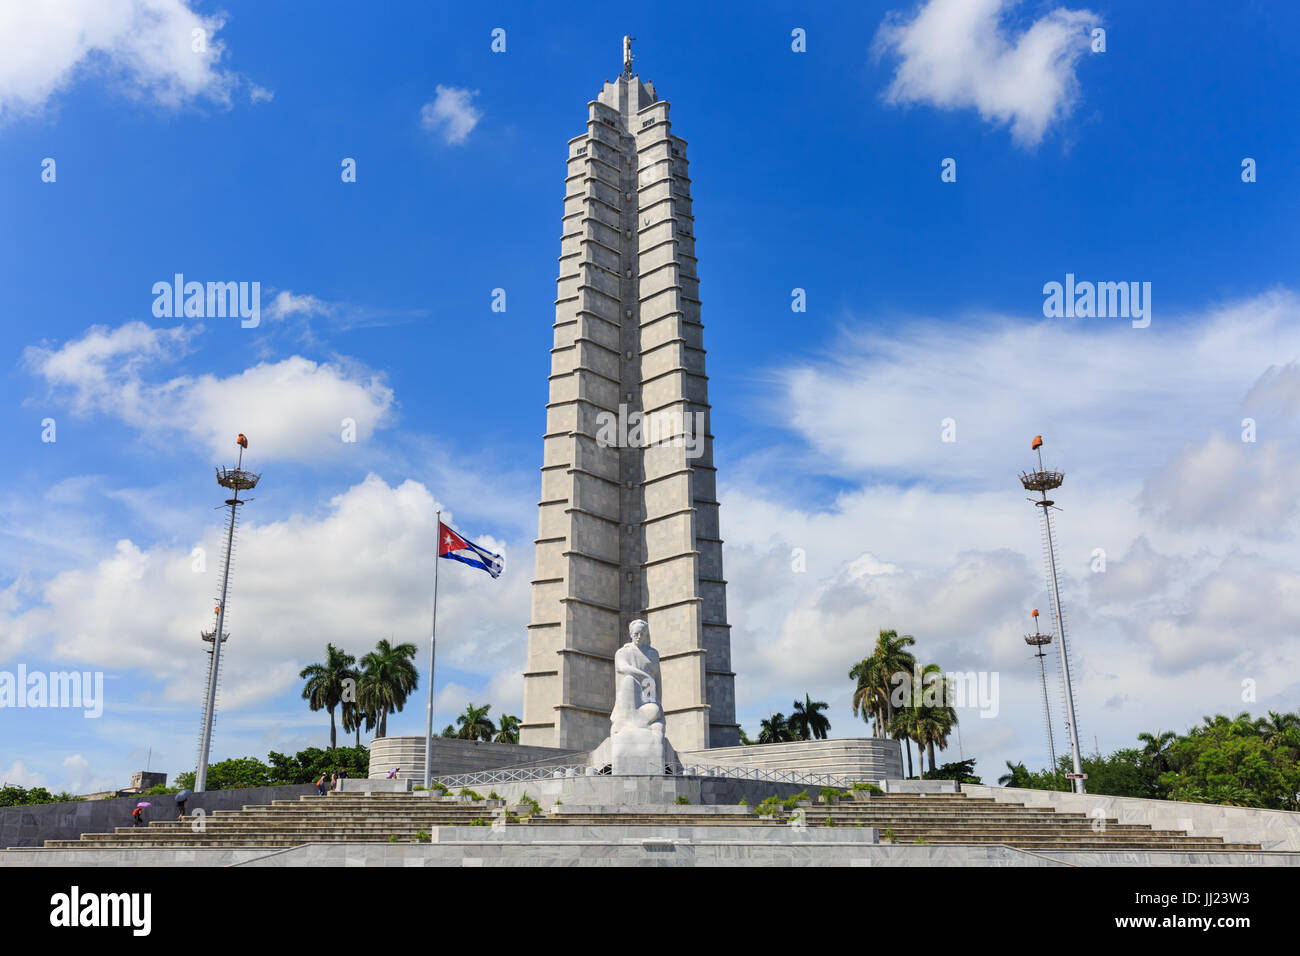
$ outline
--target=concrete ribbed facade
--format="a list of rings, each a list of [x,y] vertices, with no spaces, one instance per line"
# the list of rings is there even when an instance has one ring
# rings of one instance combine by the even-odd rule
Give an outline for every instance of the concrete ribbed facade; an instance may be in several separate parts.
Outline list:
[[[614,688],[613,657],[635,618],[647,619],[661,662],[668,739],[681,751],[738,744],[707,387],[686,142],[670,132],[669,104],[635,76],[621,75],[588,104],[587,132],[570,140],[544,452],[521,744],[592,750],[608,735]],[[608,441],[608,423],[640,412],[660,425],[658,444]]]

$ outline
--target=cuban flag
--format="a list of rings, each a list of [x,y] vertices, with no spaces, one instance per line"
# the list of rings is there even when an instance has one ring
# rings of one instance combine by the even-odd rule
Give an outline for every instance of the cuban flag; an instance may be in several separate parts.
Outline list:
[[[494,579],[500,576],[504,567],[504,560],[500,555],[494,554],[466,540],[444,523],[440,523],[440,535],[438,557],[453,559],[488,572]]]

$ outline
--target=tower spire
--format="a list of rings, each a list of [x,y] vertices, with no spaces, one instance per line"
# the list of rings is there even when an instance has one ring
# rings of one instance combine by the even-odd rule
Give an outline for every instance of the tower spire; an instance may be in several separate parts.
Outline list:
[[[636,38],[628,35],[624,35],[623,40],[623,73],[628,76],[632,75],[632,64],[635,57],[631,49],[631,44]]]

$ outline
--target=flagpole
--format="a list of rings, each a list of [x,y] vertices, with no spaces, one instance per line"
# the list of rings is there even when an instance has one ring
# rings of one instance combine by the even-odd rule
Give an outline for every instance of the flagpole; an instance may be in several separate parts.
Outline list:
[[[424,786],[427,791],[432,785],[432,754],[434,695],[434,686],[436,635],[436,620],[438,577],[438,564],[441,548],[441,510],[436,512],[435,535],[433,609],[429,661],[427,717],[426,722],[426,738],[424,772]]]

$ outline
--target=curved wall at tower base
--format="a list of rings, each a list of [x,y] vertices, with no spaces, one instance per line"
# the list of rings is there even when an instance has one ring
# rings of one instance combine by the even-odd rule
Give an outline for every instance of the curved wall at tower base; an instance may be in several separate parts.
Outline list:
[[[683,765],[747,767],[765,770],[781,770],[842,776],[861,781],[874,782],[888,778],[896,779],[904,777],[901,744],[896,740],[877,738],[850,738],[717,748],[679,753]]]
[[[577,752],[563,749],[434,737],[433,742],[433,769],[435,775],[468,773],[512,767],[551,760],[563,761]],[[393,767],[400,768],[396,778],[423,783],[426,739],[422,736],[375,738],[370,745],[369,779],[383,779]]]

